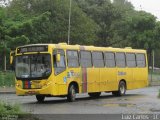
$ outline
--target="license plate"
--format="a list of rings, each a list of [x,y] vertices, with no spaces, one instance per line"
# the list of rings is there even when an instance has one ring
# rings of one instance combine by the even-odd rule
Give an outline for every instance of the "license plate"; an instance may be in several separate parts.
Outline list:
[[[34,95],[38,93],[35,91],[29,91],[25,93],[29,95]]]

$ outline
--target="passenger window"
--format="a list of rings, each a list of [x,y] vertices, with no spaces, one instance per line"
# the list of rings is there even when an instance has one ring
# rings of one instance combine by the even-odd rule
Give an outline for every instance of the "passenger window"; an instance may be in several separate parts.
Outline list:
[[[88,67],[92,67],[91,54],[91,52],[87,51],[80,51],[80,59],[81,67],[87,68]]]
[[[125,57],[125,53],[116,53],[116,63],[117,67],[123,68],[126,67]]]
[[[105,63],[106,67],[107,67],[111,68],[116,66],[115,61],[115,54],[111,52],[106,52],[105,54],[104,52],[105,59]]]
[[[72,68],[76,68],[79,67],[78,53],[77,51],[72,50],[68,50],[67,53],[68,67]]]
[[[65,55],[65,54],[64,50],[58,49],[56,50],[54,50],[53,53],[53,60],[55,71],[55,75],[59,74],[65,70],[66,68]],[[60,53],[60,61],[56,61],[56,57],[57,53]]]
[[[146,67],[146,63],[145,54],[136,54],[136,57],[137,67],[143,68],[141,67]]]
[[[92,52],[93,66],[97,68],[101,68],[104,67],[103,53],[101,52]]]
[[[127,66],[131,68],[136,67],[136,57],[134,53],[128,53],[127,52],[126,57]]]

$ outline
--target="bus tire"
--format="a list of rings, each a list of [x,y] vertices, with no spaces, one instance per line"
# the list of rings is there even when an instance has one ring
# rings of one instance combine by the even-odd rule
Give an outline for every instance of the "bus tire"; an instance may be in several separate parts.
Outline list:
[[[44,102],[45,96],[43,95],[36,95],[36,98],[39,103]]]
[[[101,92],[96,92],[94,93],[88,93],[88,95],[92,98],[98,98],[101,94]]]
[[[72,85],[74,84],[70,85],[68,91],[67,100],[70,102],[74,102],[76,98],[76,90],[74,85]]]
[[[112,94],[116,96],[124,96],[126,92],[126,83],[124,81],[120,81],[118,89],[118,91],[113,91]]]

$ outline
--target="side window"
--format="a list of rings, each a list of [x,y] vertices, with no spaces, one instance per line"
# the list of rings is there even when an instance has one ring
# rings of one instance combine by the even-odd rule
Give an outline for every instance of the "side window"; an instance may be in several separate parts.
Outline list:
[[[106,67],[107,67],[111,68],[116,66],[115,61],[115,54],[111,52],[106,52],[105,54],[104,52],[105,59],[105,63]]]
[[[88,67],[92,67],[91,54],[91,52],[87,51],[80,51],[80,59],[81,67],[87,68]]]
[[[145,54],[136,54],[137,67],[146,67],[146,65]]]
[[[79,67],[78,53],[77,51],[72,50],[68,50],[67,53],[68,67],[73,68]]]
[[[126,56],[126,60],[127,66],[133,68],[131,67],[136,67],[136,57],[134,53],[127,53]]]
[[[53,60],[55,71],[55,75],[59,74],[65,70],[66,68],[65,55],[65,54],[64,50],[58,49],[56,50],[54,50],[53,53]],[[56,57],[57,53],[60,53],[60,61],[58,61],[60,62],[56,61]]]
[[[126,53],[116,53],[116,63],[117,67],[123,68],[126,67],[125,54]]]
[[[93,65],[94,67],[99,68],[104,67],[103,53],[101,52],[92,52]]]

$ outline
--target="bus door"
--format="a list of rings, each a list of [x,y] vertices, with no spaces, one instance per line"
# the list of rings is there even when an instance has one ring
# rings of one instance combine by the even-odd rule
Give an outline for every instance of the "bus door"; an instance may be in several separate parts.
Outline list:
[[[64,50],[60,49],[55,49],[53,52],[53,58],[54,70],[55,80],[54,78],[55,84],[59,85],[58,86],[58,93],[59,95],[66,94],[67,94],[68,90],[67,89],[67,85],[65,81],[64,80],[66,77],[66,71],[65,73],[66,67],[65,54]]]
[[[66,51],[67,61],[67,67],[68,67],[66,71],[67,71],[67,76],[68,77],[64,78],[64,82],[66,82],[70,83],[70,81],[74,81],[78,83],[79,86],[81,85],[79,83],[81,83],[81,73],[79,61],[79,57],[78,50],[68,50]],[[81,91],[81,88],[80,89]]]

